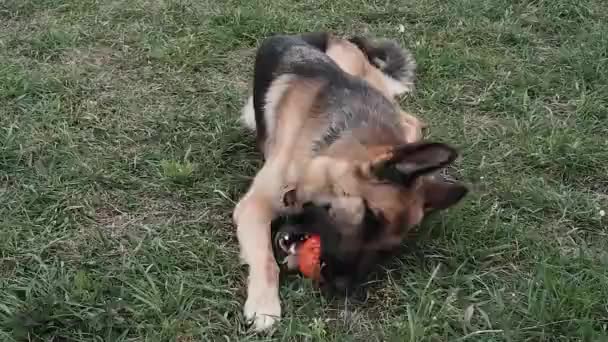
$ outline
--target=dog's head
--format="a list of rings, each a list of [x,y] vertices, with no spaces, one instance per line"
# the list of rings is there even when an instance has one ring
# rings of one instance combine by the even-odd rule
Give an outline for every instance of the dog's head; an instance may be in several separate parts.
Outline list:
[[[311,163],[310,170],[306,172],[295,188],[285,194],[284,201],[287,206],[300,208],[292,217],[302,232],[320,234],[322,246],[322,281],[333,290],[346,291],[369,272],[379,253],[390,251],[398,247],[409,230],[419,224],[427,213],[448,208],[461,200],[469,192],[464,185],[443,180],[432,175],[451,164],[457,157],[456,149],[444,144],[423,142],[397,146],[369,149],[369,158],[353,160],[346,158],[321,157]]]

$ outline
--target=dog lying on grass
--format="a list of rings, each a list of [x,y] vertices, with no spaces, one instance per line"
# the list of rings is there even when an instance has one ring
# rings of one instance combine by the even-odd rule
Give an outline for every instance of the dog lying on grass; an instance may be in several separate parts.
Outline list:
[[[450,165],[457,158],[457,151],[447,144],[422,141],[422,124],[417,118],[402,111],[394,97],[413,90],[415,76],[415,63],[409,52],[390,41],[374,41],[361,37],[342,39],[328,33],[312,33],[292,36],[272,36],[262,43],[256,55],[252,95],[243,109],[243,122],[256,132],[257,144],[266,161],[255,177],[247,192],[236,205],[233,215],[243,261],[249,266],[248,291],[243,313],[258,331],[270,328],[281,315],[279,292],[279,269],[272,251],[271,222],[282,215],[293,215],[305,220],[307,229],[321,236],[322,282],[331,288],[343,291],[353,286],[369,269],[378,254],[398,247],[409,230],[420,223],[428,212],[448,208],[462,199],[469,190],[462,184],[446,182],[432,176],[435,172]]]

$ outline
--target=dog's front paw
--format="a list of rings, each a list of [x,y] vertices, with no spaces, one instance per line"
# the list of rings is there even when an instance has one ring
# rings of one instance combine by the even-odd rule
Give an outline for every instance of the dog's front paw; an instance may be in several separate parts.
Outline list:
[[[244,315],[247,321],[252,324],[253,328],[258,332],[267,330],[273,326],[280,319],[281,313],[280,301],[278,295],[271,292],[265,292],[263,291],[257,294],[250,294],[245,302],[244,311]]]

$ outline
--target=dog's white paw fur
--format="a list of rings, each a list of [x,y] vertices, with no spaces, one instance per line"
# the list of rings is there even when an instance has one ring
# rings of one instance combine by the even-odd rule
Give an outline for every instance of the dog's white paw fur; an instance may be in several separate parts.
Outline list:
[[[273,289],[258,289],[258,290],[250,288],[249,294],[244,306],[244,315],[247,321],[251,323],[255,331],[261,332],[269,329],[274,326],[275,323],[280,320],[281,313],[280,300],[277,293],[273,293]]]

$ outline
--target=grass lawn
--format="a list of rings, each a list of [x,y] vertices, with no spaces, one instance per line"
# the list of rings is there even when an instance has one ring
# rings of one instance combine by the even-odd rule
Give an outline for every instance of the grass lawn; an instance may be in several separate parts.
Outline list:
[[[163,0],[0,0],[0,341],[430,341],[608,341],[608,172],[608,8],[604,0],[408,0],[396,1],[320,0]],[[331,301],[320,296],[306,280],[290,280],[281,286],[284,316],[274,335],[257,336],[247,330],[242,317],[246,271],[239,263],[230,211],[261,164],[251,136],[236,121],[248,90],[255,44],[272,32],[298,32],[328,29],[340,33],[361,32],[396,39],[414,52],[419,64],[418,89],[401,104],[431,124],[430,137],[457,145],[463,152],[456,171],[474,190],[460,205],[427,221],[422,238],[408,254],[390,264],[363,301]]]

